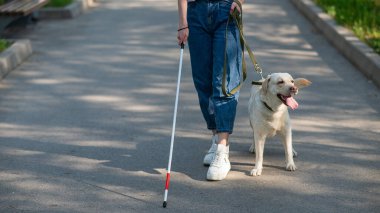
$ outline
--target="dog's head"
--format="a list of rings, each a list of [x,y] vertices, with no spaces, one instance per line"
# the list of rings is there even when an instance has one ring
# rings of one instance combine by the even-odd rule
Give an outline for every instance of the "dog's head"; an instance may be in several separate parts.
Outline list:
[[[299,89],[305,87],[309,86],[311,83],[309,80],[302,78],[293,79],[291,75],[287,73],[273,73],[266,78],[262,85],[261,94],[265,96],[272,96],[273,100],[277,96],[277,100],[288,106],[293,109],[295,109],[298,107],[298,103],[294,100],[293,96],[297,94]]]

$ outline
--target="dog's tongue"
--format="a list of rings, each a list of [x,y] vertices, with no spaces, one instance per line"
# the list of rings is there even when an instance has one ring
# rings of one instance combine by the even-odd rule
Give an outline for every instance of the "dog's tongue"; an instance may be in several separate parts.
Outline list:
[[[298,104],[294,98],[293,97],[290,97],[286,98],[286,105],[288,106],[293,110],[297,109],[298,108]]]

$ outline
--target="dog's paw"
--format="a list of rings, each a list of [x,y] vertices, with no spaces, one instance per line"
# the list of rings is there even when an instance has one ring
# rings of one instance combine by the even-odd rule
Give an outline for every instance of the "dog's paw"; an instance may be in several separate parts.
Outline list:
[[[286,170],[291,171],[295,171],[297,168],[295,164],[293,163],[288,163],[286,166]]]
[[[250,148],[249,147],[249,152],[253,153],[254,155],[255,151],[255,144],[252,144]]]
[[[250,175],[253,176],[260,176],[262,172],[262,169],[255,169],[255,168],[251,170]]]

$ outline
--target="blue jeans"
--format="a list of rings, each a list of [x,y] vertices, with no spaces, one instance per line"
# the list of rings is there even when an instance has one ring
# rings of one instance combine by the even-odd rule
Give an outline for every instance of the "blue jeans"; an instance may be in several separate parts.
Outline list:
[[[226,87],[229,92],[240,83],[242,66],[242,55],[238,29],[235,23],[230,21],[226,35],[226,26],[230,11],[232,0],[197,0],[194,2],[189,2],[188,5],[187,17],[189,26],[189,36],[188,40],[190,53],[193,79],[198,95],[200,107],[208,129],[223,132],[232,133],[236,114],[236,109],[239,95],[239,91],[233,95],[228,97],[223,95],[222,90],[222,82],[224,62],[226,39],[228,40],[226,52],[227,56],[227,80]]]

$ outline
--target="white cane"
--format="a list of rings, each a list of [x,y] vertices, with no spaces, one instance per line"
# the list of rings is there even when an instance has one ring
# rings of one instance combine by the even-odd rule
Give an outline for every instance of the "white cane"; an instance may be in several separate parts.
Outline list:
[[[174,113],[172,131],[170,148],[169,159],[167,170],[164,198],[163,207],[166,208],[167,204],[168,191],[169,187],[170,179],[171,166],[173,150],[174,142],[175,131],[176,123],[177,111],[179,95],[180,83],[182,66],[183,52],[184,48],[184,44],[183,43],[181,44],[180,57],[179,68],[177,84],[176,97],[175,102]]]

